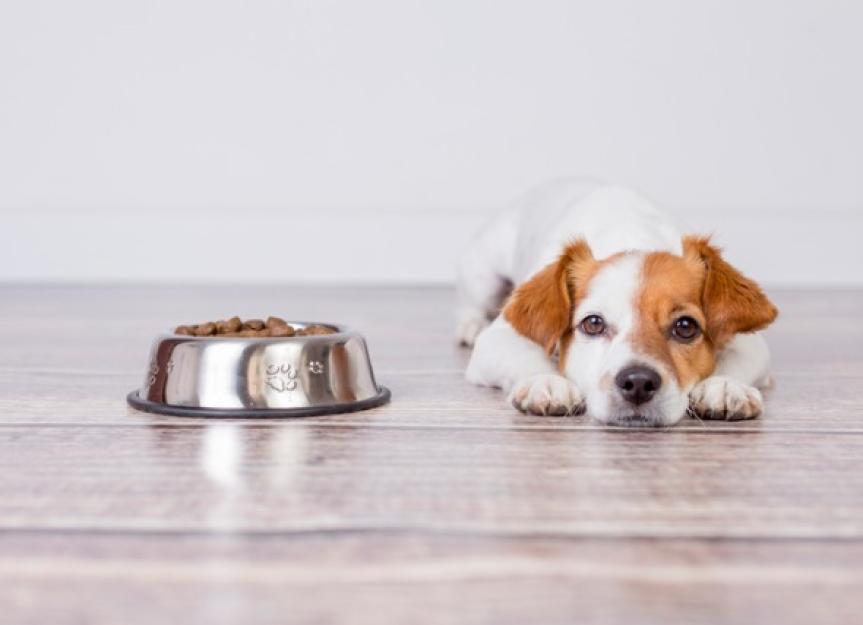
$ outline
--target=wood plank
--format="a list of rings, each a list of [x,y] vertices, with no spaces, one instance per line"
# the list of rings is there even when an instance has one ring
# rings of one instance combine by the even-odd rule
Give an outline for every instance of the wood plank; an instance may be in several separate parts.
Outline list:
[[[552,538],[497,538],[443,534],[344,533],[287,538],[275,536],[147,536],[23,534],[0,535],[0,597],[7,622],[32,624],[181,622],[191,625],[221,623],[310,623],[371,622],[379,624],[487,623],[521,625],[525,623],[695,623],[702,624],[775,622],[779,617],[786,624],[855,623],[863,606],[863,552],[860,545],[783,542],[652,540],[601,541]]]
[[[641,432],[590,430],[465,430],[292,426],[242,426],[216,423],[204,427],[2,427],[0,431],[0,528],[90,529],[107,527],[124,530],[307,531],[318,529],[442,529],[500,534],[559,534],[585,536],[863,538],[863,435],[718,434],[681,431]]]
[[[507,404],[503,392],[473,386],[465,382],[460,371],[440,371],[411,372],[383,371],[377,377],[393,391],[392,404],[379,409],[360,413],[311,418],[302,422],[323,426],[334,425],[454,427],[593,429],[602,426],[586,416],[562,418],[521,415]],[[140,384],[141,374],[105,371],[24,370],[0,372],[0,424],[31,424],[151,425],[155,423],[202,423],[198,420],[144,414],[130,409],[125,404],[125,394]],[[783,374],[777,377],[777,386],[767,394],[766,412],[761,418],[751,421],[730,423],[685,419],[677,428],[701,431],[732,431],[863,432],[863,398],[860,393],[863,377]]]

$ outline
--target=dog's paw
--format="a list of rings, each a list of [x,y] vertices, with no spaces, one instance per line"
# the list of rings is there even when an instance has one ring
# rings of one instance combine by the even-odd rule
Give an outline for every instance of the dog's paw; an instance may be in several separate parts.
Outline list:
[[[570,380],[562,376],[554,374],[539,374],[522,379],[514,385],[509,395],[509,400],[516,409],[529,414],[563,416],[584,413],[585,405],[584,398],[577,386]]]
[[[456,331],[456,340],[459,345],[467,347],[473,347],[476,337],[491,323],[483,313],[475,311],[466,311],[461,313],[457,322]]]
[[[735,380],[724,376],[714,376],[706,379],[697,384],[690,393],[690,407],[693,412],[703,419],[714,419],[732,421],[751,419],[760,415],[763,409],[763,398],[761,393],[758,389]]]

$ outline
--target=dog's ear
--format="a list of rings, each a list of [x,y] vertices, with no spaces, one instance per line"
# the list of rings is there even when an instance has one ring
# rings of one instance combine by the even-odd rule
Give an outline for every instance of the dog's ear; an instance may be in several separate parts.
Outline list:
[[[702,289],[702,306],[707,322],[707,334],[715,346],[722,348],[736,333],[752,332],[762,329],[774,321],[778,314],[778,310],[756,283],[742,274],[722,258],[721,251],[710,243],[709,237],[688,236],[683,239],[684,258],[701,263],[704,273]]]
[[[578,294],[577,285],[582,276],[586,275],[595,263],[591,250],[584,240],[578,240],[568,246],[556,261],[548,265],[516,289],[510,297],[503,311],[504,316],[519,333],[539,344],[551,355],[560,339],[570,326],[573,307]]]

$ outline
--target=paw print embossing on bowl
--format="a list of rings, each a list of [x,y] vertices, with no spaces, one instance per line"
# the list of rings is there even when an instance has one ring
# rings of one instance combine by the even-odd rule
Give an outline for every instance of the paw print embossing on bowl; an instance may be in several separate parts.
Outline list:
[[[267,386],[276,391],[281,392],[292,391],[296,389],[298,384],[297,380],[298,374],[297,370],[291,365],[286,363],[279,363],[266,366],[266,372],[267,376],[266,381]]]
[[[147,377],[145,382],[145,386],[149,388],[153,386],[156,381],[156,377],[160,370],[158,364],[154,361],[152,361],[149,366],[147,372]]]

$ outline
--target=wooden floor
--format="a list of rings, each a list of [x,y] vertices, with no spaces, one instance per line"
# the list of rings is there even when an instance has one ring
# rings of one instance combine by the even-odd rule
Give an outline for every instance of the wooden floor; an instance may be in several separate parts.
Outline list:
[[[0,292],[0,451],[0,622],[14,624],[184,624],[345,623],[358,624],[701,623],[861,623],[863,614],[863,292],[774,292],[783,315],[770,334],[777,382],[763,419],[739,423],[687,422],[665,432],[602,428],[584,418],[528,417],[510,410],[497,391],[469,387],[460,376],[468,355],[451,344],[452,291],[435,289],[172,287],[5,287]],[[364,413],[286,421],[211,421],[154,416],[127,409],[123,396],[141,382],[150,337],[173,324],[231,315],[341,320],[366,333],[379,380],[394,392],[391,405]]]

